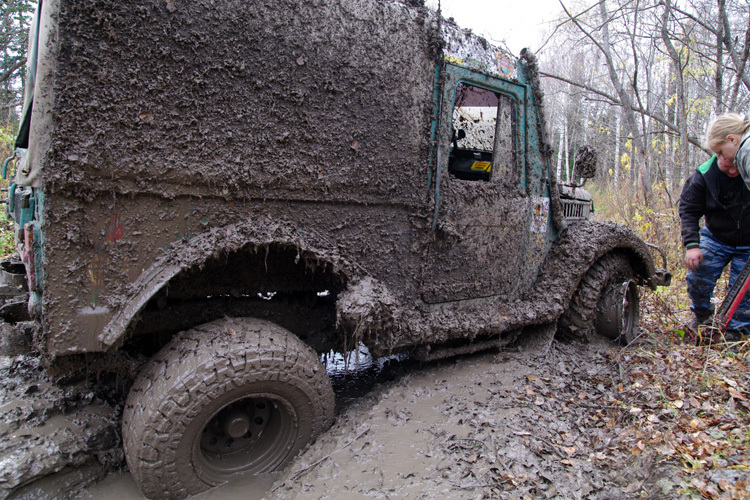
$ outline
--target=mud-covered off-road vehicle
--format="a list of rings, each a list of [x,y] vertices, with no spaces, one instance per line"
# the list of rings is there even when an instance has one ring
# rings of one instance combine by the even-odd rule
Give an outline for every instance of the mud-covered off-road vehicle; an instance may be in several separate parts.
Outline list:
[[[215,2],[172,0],[41,0],[31,39],[27,96],[16,156],[4,166],[10,183],[7,211],[15,222],[19,260],[4,262],[6,306],[2,310],[4,362],[0,496],[34,491],[43,476],[58,472],[68,492],[122,459],[123,452],[136,483],[149,498],[181,498],[220,484],[234,473],[276,470],[332,423],[335,399],[320,354],[365,345],[374,356],[404,353],[425,360],[511,344],[533,330],[560,331],[583,338],[596,328],[614,339],[632,340],[638,325],[638,284],[653,287],[667,283],[668,272],[656,269],[648,246],[623,225],[589,222],[590,196],[578,186],[558,186],[550,169],[535,58],[527,52],[519,60],[448,22],[418,2],[364,0]],[[584,151],[580,167],[591,167],[591,153]]]

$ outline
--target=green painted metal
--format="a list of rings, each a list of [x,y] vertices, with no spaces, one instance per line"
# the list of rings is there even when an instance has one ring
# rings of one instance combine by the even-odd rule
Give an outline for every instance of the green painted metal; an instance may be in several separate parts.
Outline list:
[[[5,160],[2,166],[2,179],[7,179],[8,166],[11,161],[18,157],[18,151],[14,149],[13,155]]]

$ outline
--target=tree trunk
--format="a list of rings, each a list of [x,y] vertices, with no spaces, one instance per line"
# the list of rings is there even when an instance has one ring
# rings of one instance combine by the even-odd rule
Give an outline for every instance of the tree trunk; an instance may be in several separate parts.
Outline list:
[[[669,35],[668,24],[671,13],[671,0],[664,0],[665,9],[662,17],[661,36],[673,65],[675,72],[677,87],[676,118],[678,125],[680,136],[679,146],[681,163],[685,166],[689,165],[688,137],[687,120],[687,99],[684,82],[683,68],[680,55],[676,50]]]
[[[603,39],[600,48],[604,54],[608,69],[609,76],[621,103],[627,126],[631,134],[634,148],[630,167],[635,168],[636,163],[635,160],[639,155],[644,165],[641,178],[644,201],[649,206],[651,199],[651,185],[650,172],[646,167],[645,148],[642,134],[639,130],[637,121],[633,109],[632,100],[628,91],[624,86],[617,72],[617,69],[612,56],[608,25],[608,17],[606,1],[602,0],[599,4],[599,11],[602,23],[602,35]]]
[[[565,129],[563,125],[564,116],[558,119],[559,137],[559,142],[557,160],[557,164],[556,177],[558,181],[561,181],[562,161],[563,156],[564,138]]]
[[[718,26],[716,37],[716,66],[715,77],[716,113],[719,114],[723,113],[726,109],[723,97],[723,52],[723,23]],[[725,9],[725,0],[718,0],[719,10],[721,11]],[[667,4],[667,11],[669,8],[669,4]]]
[[[615,151],[614,174],[614,186],[615,192],[619,192],[620,163],[620,156],[621,134],[621,114],[619,111],[616,115],[616,123],[615,146]]]

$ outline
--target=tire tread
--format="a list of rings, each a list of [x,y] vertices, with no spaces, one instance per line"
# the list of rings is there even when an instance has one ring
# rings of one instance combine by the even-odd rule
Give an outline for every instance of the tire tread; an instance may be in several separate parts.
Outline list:
[[[228,391],[253,383],[277,380],[301,389],[308,397],[312,416],[310,440],[327,428],[333,420],[334,398],[330,382],[314,351],[291,333],[270,322],[249,318],[224,318],[179,334],[151,360],[136,379],[126,403],[123,416],[123,443],[131,473],[145,495],[150,498],[179,498],[198,493],[210,487],[195,476],[195,480],[185,479],[185,474],[177,469],[176,460],[181,435],[206,404]],[[296,451],[308,443],[295,443]]]

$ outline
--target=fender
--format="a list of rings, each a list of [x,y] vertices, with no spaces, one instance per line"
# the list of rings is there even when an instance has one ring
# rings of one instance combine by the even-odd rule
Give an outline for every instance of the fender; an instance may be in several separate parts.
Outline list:
[[[292,223],[270,221],[260,227],[256,220],[232,225],[212,229],[186,242],[175,242],[134,282],[128,286],[125,303],[107,324],[96,339],[103,345],[103,350],[110,350],[118,345],[124,338],[128,327],[152,297],[182,271],[202,266],[208,259],[240,250],[245,247],[264,248],[277,244],[297,247],[300,258],[314,264],[318,262],[326,262],[332,265],[334,273],[342,275],[346,282],[364,274],[359,265],[345,260],[339,255],[333,242],[325,236],[309,231],[302,232]]]
[[[633,231],[624,225],[611,222],[580,221],[568,225],[553,244],[546,258],[535,286],[525,294],[526,300],[532,300],[540,295],[556,297],[554,315],[559,316],[564,310],[582,278],[592,264],[605,254],[614,251],[622,251],[627,255],[640,283],[654,289],[658,286],[668,284],[671,275],[662,269],[657,270],[649,246]]]

